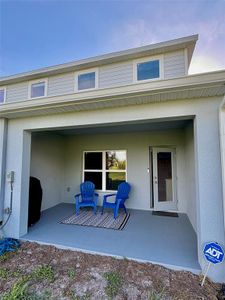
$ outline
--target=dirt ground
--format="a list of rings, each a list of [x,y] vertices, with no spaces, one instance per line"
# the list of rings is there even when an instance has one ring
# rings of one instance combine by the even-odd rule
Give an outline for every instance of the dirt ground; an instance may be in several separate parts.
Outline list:
[[[66,299],[76,300],[93,299],[100,300],[113,299],[120,300],[124,299],[134,300],[138,299],[142,300],[177,299],[207,299],[212,300],[217,298],[218,291],[221,289],[221,285],[213,283],[207,279],[204,287],[199,286],[202,278],[189,272],[177,271],[173,271],[160,266],[147,263],[140,263],[126,259],[117,259],[107,256],[93,255],[75,251],[64,250],[49,246],[26,242],[22,244],[21,248],[16,252],[0,258],[0,299],[6,300],[11,299]]]

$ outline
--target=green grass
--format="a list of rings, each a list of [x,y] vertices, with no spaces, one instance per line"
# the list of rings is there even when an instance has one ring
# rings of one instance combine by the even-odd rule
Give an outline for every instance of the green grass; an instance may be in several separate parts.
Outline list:
[[[122,286],[122,278],[120,274],[116,272],[108,272],[104,274],[104,276],[107,282],[107,286],[106,286],[105,291],[106,295],[110,298],[108,299],[113,299],[117,295],[119,291]]]
[[[76,271],[75,270],[71,268],[72,269],[68,269],[67,274],[70,279],[74,279],[76,276]]]
[[[0,262],[4,262],[10,258],[12,253],[13,252],[6,252],[2,255],[0,255]]]
[[[92,294],[88,293],[82,296],[75,295],[77,294],[72,291],[69,291],[69,292],[64,295],[70,298],[70,300],[89,300],[91,296],[91,295]]]
[[[16,277],[21,275],[21,272],[19,271],[11,271],[6,268],[0,268],[0,278],[5,279],[6,279],[12,276],[12,277]]]
[[[7,279],[9,276],[10,278],[11,273],[9,272],[10,271],[4,268],[0,268],[0,278]]]
[[[49,265],[43,265],[37,268],[33,271],[32,276],[34,279],[41,280],[54,281],[54,272],[51,266]]]
[[[163,288],[161,292],[157,292],[154,290],[151,291],[148,296],[148,300],[162,300],[165,294],[164,291],[165,289]]]
[[[124,181],[125,179],[125,172],[109,172],[109,178],[114,181]]]
[[[35,293],[30,293],[29,290],[29,281],[30,281],[32,277],[28,275],[29,276],[24,276],[17,281],[12,287],[10,291],[6,292],[2,297],[0,295],[0,299],[3,300],[49,300],[53,299],[51,295],[51,291],[45,289],[40,296]]]
[[[4,300],[22,300],[29,299],[27,296],[28,289],[28,285],[29,277],[25,276],[27,277],[23,277],[14,284],[12,288],[9,292],[5,293],[1,299]]]

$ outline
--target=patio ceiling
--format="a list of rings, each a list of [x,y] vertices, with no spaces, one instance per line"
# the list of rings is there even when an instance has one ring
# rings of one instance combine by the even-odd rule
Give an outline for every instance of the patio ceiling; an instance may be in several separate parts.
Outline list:
[[[193,121],[193,117],[189,116],[182,119],[176,118],[178,119],[162,119],[160,122],[155,120],[150,120],[152,121],[147,120],[143,122],[127,122],[126,124],[120,123],[111,124],[111,125],[107,124],[103,124],[96,126],[79,126],[71,128],[62,128],[51,130],[45,130],[44,133],[53,132],[60,135],[65,136],[87,134],[105,134],[112,133],[133,132],[156,131],[176,129],[181,129],[185,127]],[[32,133],[35,134],[35,132]]]

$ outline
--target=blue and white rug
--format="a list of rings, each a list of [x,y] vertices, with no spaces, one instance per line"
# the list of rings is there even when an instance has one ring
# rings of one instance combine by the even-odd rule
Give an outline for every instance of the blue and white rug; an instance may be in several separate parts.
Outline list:
[[[117,218],[118,219],[114,219],[113,212],[104,212],[102,216],[101,212],[97,212],[96,215],[92,211],[88,210],[80,210],[78,217],[75,213],[71,216],[66,218],[59,223],[64,224],[75,225],[88,226],[105,228],[109,229],[122,230],[125,226],[130,216],[130,213],[124,214],[124,212],[120,212]]]

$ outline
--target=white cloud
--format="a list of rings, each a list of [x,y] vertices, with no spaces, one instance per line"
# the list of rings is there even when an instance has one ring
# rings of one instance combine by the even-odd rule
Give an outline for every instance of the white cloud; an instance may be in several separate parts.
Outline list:
[[[220,61],[211,56],[203,55],[194,55],[189,69],[189,74],[201,73],[206,72],[214,71],[216,70],[223,69],[224,67],[220,62]]]
[[[109,39],[106,43],[106,47],[111,51],[119,50],[137,47],[142,46],[148,44],[156,43],[158,40],[156,35],[149,25],[146,21],[141,19],[139,20],[133,21],[129,23],[125,23],[121,25],[120,26],[119,28],[115,28],[113,32],[109,35]]]

